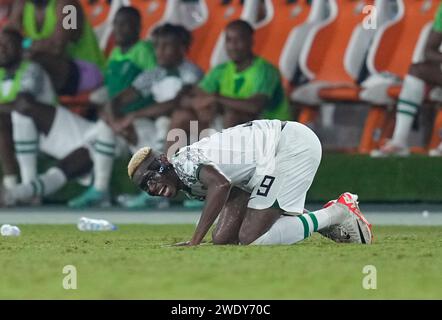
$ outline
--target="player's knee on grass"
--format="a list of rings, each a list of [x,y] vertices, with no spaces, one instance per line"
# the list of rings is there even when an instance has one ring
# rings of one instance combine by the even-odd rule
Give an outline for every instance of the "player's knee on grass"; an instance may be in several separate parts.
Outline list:
[[[241,226],[239,233],[239,238],[240,244],[244,245],[248,245],[252,243],[268,231],[276,221],[278,219],[281,217],[282,210],[275,208],[271,208],[260,210],[248,208],[247,211],[246,216]]]
[[[215,228],[212,233],[212,238],[213,244],[217,245],[221,245],[238,244],[238,235],[232,235],[232,233],[225,229],[215,227]]]

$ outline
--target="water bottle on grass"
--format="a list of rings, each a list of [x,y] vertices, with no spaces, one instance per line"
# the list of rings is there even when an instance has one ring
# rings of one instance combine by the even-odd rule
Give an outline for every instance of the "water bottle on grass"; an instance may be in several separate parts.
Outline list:
[[[101,219],[94,219],[83,217],[81,217],[78,222],[77,226],[80,231],[112,231],[117,229],[117,227],[108,221]]]

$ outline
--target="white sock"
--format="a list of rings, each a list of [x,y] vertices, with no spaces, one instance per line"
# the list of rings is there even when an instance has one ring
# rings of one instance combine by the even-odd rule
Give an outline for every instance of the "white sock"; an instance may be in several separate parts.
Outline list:
[[[18,182],[18,177],[15,175],[6,175],[4,176],[3,177],[3,187],[6,189],[10,189],[16,186]]]
[[[411,75],[407,75],[404,80],[402,89],[399,96],[399,101],[397,106],[396,121],[395,127],[392,139],[392,141],[395,145],[402,146],[406,146],[407,144],[408,136],[414,120],[414,117],[417,113],[418,109],[423,103],[425,92],[425,81]]]
[[[331,205],[333,206],[313,212],[296,216],[283,216],[277,220],[271,228],[264,234],[251,244],[258,245],[293,244],[303,240],[311,235],[312,233],[336,224],[341,223],[342,216],[338,213],[339,207]]]
[[[98,133],[97,139],[94,146],[94,188],[99,191],[106,192],[109,187],[111,178],[116,146],[116,136],[110,127],[103,121],[99,121],[97,125],[98,127],[97,131]]]
[[[37,164],[38,142],[38,131],[32,118],[24,116],[15,112],[12,114],[13,134],[17,161],[20,169],[21,181],[23,183],[29,183],[37,177]]]
[[[64,173],[61,169],[57,167],[51,168],[45,173],[29,183],[19,185],[8,191],[10,196],[17,201],[26,201],[31,199],[35,197],[46,196],[51,194],[57,191],[67,183],[67,179]]]

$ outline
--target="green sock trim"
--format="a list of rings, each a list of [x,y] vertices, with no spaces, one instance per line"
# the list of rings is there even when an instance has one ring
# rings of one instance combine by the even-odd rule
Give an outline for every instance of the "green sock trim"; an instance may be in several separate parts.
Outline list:
[[[401,103],[405,104],[412,107],[416,108],[416,109],[420,107],[420,105],[414,102],[406,100],[400,99],[398,99],[398,102]]]
[[[95,144],[98,144],[102,146],[114,149],[117,146],[114,144],[102,142],[97,140],[96,142],[95,140]]]
[[[399,110],[396,112],[403,114],[410,115],[408,116],[414,117],[415,115],[415,113],[403,110]]]
[[[304,239],[308,237],[309,235],[309,225],[306,219],[303,215],[298,215],[300,216],[297,216],[301,221],[304,227]]]
[[[310,217],[313,223],[314,231],[315,233],[318,229],[318,221],[316,217],[313,213],[308,213],[308,214]]]
[[[14,144],[19,145],[25,145],[38,144],[39,141],[37,140],[32,140],[28,141],[14,141]]]
[[[15,153],[18,154],[35,154],[37,153],[37,149],[32,149],[30,150],[16,150]]]
[[[114,158],[115,154],[113,152],[100,150],[101,149],[94,148],[95,152],[99,153],[100,154],[108,156]]]

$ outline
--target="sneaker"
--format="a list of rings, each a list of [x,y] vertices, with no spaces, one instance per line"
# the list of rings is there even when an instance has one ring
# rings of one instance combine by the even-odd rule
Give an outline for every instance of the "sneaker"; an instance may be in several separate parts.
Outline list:
[[[117,199],[118,204],[125,208],[132,209],[144,208],[149,207],[153,207],[161,209],[169,207],[170,203],[168,199],[159,197],[155,197],[150,195],[145,192],[141,192],[136,195],[127,194],[118,196]]]
[[[429,150],[429,156],[432,157],[442,157],[442,144],[440,144],[437,148]]]
[[[409,148],[405,146],[400,146],[395,144],[390,140],[389,139],[380,149],[374,150],[371,151],[370,156],[374,158],[378,158],[392,156],[397,156],[404,157],[409,156],[410,152],[409,153]]]
[[[84,193],[68,202],[68,206],[71,208],[75,208],[98,207],[107,207],[111,206],[110,197],[109,192],[104,192],[97,190],[93,187],[89,187]]]
[[[340,224],[331,226],[328,228],[321,230],[319,233],[332,240],[339,243],[352,243],[371,244],[373,239],[372,230],[372,225],[369,223],[360,210],[358,204],[358,196],[347,192],[343,194],[336,200],[329,201],[324,207],[324,209],[333,205],[338,206],[339,214],[343,214],[342,221]]]

